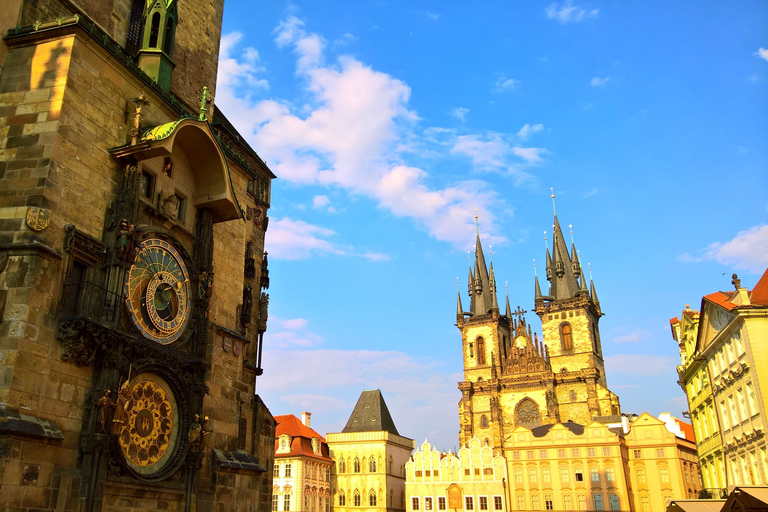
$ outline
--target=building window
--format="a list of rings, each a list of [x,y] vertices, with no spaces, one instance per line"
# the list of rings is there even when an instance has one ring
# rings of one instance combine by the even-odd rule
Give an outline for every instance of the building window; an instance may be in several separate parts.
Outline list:
[[[667,468],[661,468],[659,469],[660,479],[662,483],[670,483],[670,479],[669,472]]]
[[[642,450],[636,449],[634,450],[633,451],[633,455],[635,459],[639,459],[642,458]]]
[[[570,481],[570,477],[569,470],[566,468],[561,468],[560,472],[561,478],[561,482],[564,483],[569,483]]]
[[[576,401],[577,398],[576,393],[574,390],[570,390],[569,395],[570,400],[572,401]]]
[[[614,467],[607,467],[606,470],[606,480],[607,482],[611,482],[615,481],[615,471]]]
[[[579,510],[586,510],[586,496],[584,495],[578,495],[578,506]]]
[[[146,198],[151,199],[153,195],[154,189],[155,178],[153,174],[147,171],[142,171],[140,178],[139,186],[139,190],[140,194]]]
[[[564,510],[572,510],[572,499],[570,494],[565,494],[567,495],[563,495],[563,502]]]
[[[326,468],[325,473],[325,480],[326,482],[330,482],[330,468]]]
[[[469,468],[465,468],[464,471],[464,476],[470,476],[470,470]]]
[[[641,497],[641,511],[644,512],[650,512],[650,502],[649,497]]]
[[[548,510],[552,510],[554,509],[552,495],[545,495],[545,509]]]
[[[609,447],[603,447],[602,450],[603,456],[607,456],[605,457],[611,456],[611,448]]]
[[[540,450],[539,453],[539,458],[542,459],[547,459],[548,457],[548,451],[546,450]]]
[[[542,478],[542,482],[545,483],[551,483],[551,478],[550,471],[549,467],[542,467],[541,472]]]
[[[375,490],[371,489],[369,493],[369,506],[373,507],[377,506],[377,496]],[[425,509],[429,510],[430,509],[425,507]]]
[[[481,415],[480,421],[481,425],[481,428],[488,428],[488,421],[486,416],[485,415]]]
[[[604,510],[603,499],[603,498],[602,494],[594,494],[593,496],[594,510],[599,511]]]
[[[486,360],[485,345],[484,340],[481,336],[476,339],[477,351],[477,365],[486,365]]]
[[[286,463],[284,467],[284,477],[291,477],[292,475],[292,464],[290,463]]]
[[[275,478],[279,478],[280,474],[280,468],[279,464],[275,463],[273,467],[273,477]]]
[[[479,476],[480,474],[480,470],[479,468],[475,468],[474,471],[474,475]]]
[[[474,504],[473,497],[469,496],[468,496],[466,497],[465,498],[465,510],[474,510]]]
[[[494,496],[494,510],[502,510],[502,497],[500,496]]]
[[[344,491],[340,491],[338,496],[338,500],[339,506],[346,506],[346,497]]]
[[[600,477],[598,469],[593,467],[594,468],[590,468],[590,478],[591,482],[600,482]]]
[[[637,469],[636,471],[637,479],[638,483],[643,484],[647,483],[646,482],[646,478],[644,469]]]
[[[342,474],[346,472],[346,464],[344,459],[340,459],[339,462],[338,467],[338,471],[341,475]]]
[[[438,497],[438,509],[441,510],[446,510],[446,498],[444,497]]]
[[[361,496],[358,490],[354,490],[353,500],[353,504],[356,508],[357,507],[361,506]]]
[[[279,498],[277,494],[273,494],[272,499],[272,511],[274,512],[278,511],[278,502]]]
[[[286,512],[290,511],[290,494],[285,494],[283,498],[283,511]]]
[[[439,470],[434,470],[433,472],[433,476],[438,477],[439,475]]]
[[[360,473],[361,471],[361,466],[360,461],[358,457],[355,457],[354,461],[353,462],[353,469],[354,473]]]
[[[483,468],[483,474],[486,475],[493,475],[493,468]]]
[[[664,448],[657,448],[656,451],[656,456],[659,458],[664,458],[665,456],[665,452]]]
[[[428,477],[432,476],[431,475],[431,470],[426,470],[425,472],[425,476]]]
[[[433,504],[432,497],[425,497],[424,500],[424,509],[428,511],[433,509]]]
[[[620,507],[619,496],[615,494],[610,494],[609,497],[610,510],[620,510]]]
[[[521,459],[521,455],[519,451],[513,451],[513,459],[515,460],[519,460]]]
[[[531,506],[532,510],[540,510],[539,499],[539,494],[535,494],[531,496]]]
[[[515,483],[520,484],[524,483],[523,482],[523,473],[522,469],[515,469],[514,471]]]
[[[567,458],[566,457],[566,450],[564,449],[559,449],[557,450],[558,458],[561,459]]]
[[[488,500],[486,496],[480,496],[479,499],[479,506],[480,510],[488,510]]]
[[[561,338],[562,346],[564,351],[569,351],[573,350],[572,329],[569,323],[565,322],[561,324],[560,329]]]
[[[535,458],[534,451],[532,450],[528,450],[526,453],[527,460],[528,459],[533,459]]]
[[[580,450],[577,448],[573,449],[572,450],[572,456],[575,458],[579,458],[580,456]]]
[[[596,448],[588,448],[588,457],[595,457],[596,455]]]
[[[517,495],[517,509],[518,511],[522,511],[526,509],[525,504],[525,497],[521,495]]]
[[[412,497],[412,510],[414,511],[418,511],[419,509],[419,498],[417,497]]]
[[[369,472],[371,473],[375,473],[377,469],[376,465],[376,461],[372,456],[371,459],[369,461]]]
[[[537,484],[538,482],[538,477],[536,469],[529,469],[528,474],[529,472],[529,483],[533,484]]]
[[[575,471],[575,481],[580,482],[584,480],[583,475],[582,469],[581,468],[577,468]]]
[[[391,474],[393,474],[393,459],[391,455],[390,454],[389,461],[389,471],[387,471]]]
[[[423,472],[421,471],[423,470],[416,470],[415,472],[415,476],[417,477],[421,477]]]

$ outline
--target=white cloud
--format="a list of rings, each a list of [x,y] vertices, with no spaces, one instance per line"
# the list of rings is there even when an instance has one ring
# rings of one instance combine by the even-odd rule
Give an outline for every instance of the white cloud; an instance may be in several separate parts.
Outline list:
[[[408,106],[411,90],[405,83],[385,73],[379,72],[350,56],[339,57],[333,64],[324,65],[325,47],[323,37],[305,31],[304,22],[290,15],[275,28],[275,41],[279,47],[291,49],[296,56],[296,72],[305,88],[307,109],[296,109],[288,102],[271,99],[256,101],[237,82],[241,68],[232,67],[235,76],[219,83],[217,101],[233,123],[281,179],[298,184],[310,184],[341,187],[351,194],[366,196],[398,216],[410,217],[433,237],[462,247],[473,239],[475,208],[480,208],[487,231],[494,232],[494,217],[487,209],[502,201],[486,182],[476,181],[457,182],[442,188],[426,184],[432,181],[426,171],[404,163],[401,156],[421,140],[413,128],[420,118]],[[276,246],[281,257],[306,257],[311,254],[341,252],[329,239],[332,234],[286,218],[280,228],[267,234],[267,243]],[[224,47],[223,58],[231,58],[234,43]],[[299,247],[296,254],[279,250],[290,245]]]
[[[562,6],[557,3],[550,4],[545,10],[548,19],[556,20],[561,24],[576,23],[587,19],[596,17],[600,10],[597,8],[590,10],[574,5],[572,0],[567,0],[563,2]]]
[[[529,147],[525,148],[521,147],[514,147],[513,150],[514,154],[526,160],[528,163],[533,164],[539,163],[543,160],[540,155],[546,151],[542,148]]]
[[[383,253],[379,253],[368,251],[360,255],[368,260],[373,262],[384,261],[388,261],[391,259],[389,255]]]
[[[474,165],[480,167],[500,167],[504,165],[504,155],[509,151],[509,147],[499,136],[495,135],[490,136],[489,140],[480,140],[480,136],[476,135],[463,135],[456,138],[455,144],[451,150],[451,154],[462,154],[470,157]]]
[[[534,125],[526,124],[517,132],[517,136],[521,141],[526,141],[530,135],[541,131],[545,128],[543,124],[536,124]]]
[[[763,48],[761,47],[753,54],[764,60],[768,61],[768,49]]]
[[[457,107],[452,110],[451,110],[449,114],[463,122],[465,121],[465,117],[470,111],[469,109],[461,107]]]
[[[334,231],[320,226],[309,224],[300,220],[294,220],[286,217],[281,219],[270,219],[269,234],[266,238],[266,248],[271,256],[278,259],[291,260],[304,259],[316,254],[330,253],[340,255],[345,254],[345,252],[328,239],[335,235]]]
[[[598,193],[599,189],[595,188],[591,188],[584,196],[584,198],[587,198],[592,196]]]
[[[648,338],[649,334],[645,329],[638,328],[631,331],[614,337],[613,340],[616,343],[631,343],[638,342],[644,339]]]
[[[604,87],[610,81],[610,77],[606,77],[602,78],[598,77],[593,77],[590,82],[591,87]]]
[[[426,16],[435,21],[436,21],[440,18],[440,14],[429,11],[426,11],[425,14]]]
[[[520,82],[521,81],[513,79],[502,75],[495,83],[495,90],[498,92],[502,92],[511,90],[515,89]]]
[[[325,195],[318,195],[313,197],[313,208],[318,209],[322,209],[326,207],[330,202],[329,198]]]
[[[768,225],[753,227],[739,233],[732,239],[726,242],[715,242],[711,244],[704,250],[698,251],[698,255],[692,255],[686,252],[678,256],[679,261],[687,262],[716,261],[722,264],[731,266],[735,269],[744,270],[761,275],[768,266]]]
[[[325,342],[324,338],[307,329],[308,320],[301,318],[284,319],[272,316],[269,320],[269,333],[270,345],[275,348],[283,349],[299,347],[313,347],[321,345]]]
[[[607,371],[617,374],[632,374],[648,376],[658,375],[671,372],[674,372],[674,365],[673,358],[662,356],[639,354],[617,354],[605,357],[605,366]]]
[[[233,48],[242,38],[242,34],[238,32],[235,32],[222,36],[220,47],[219,70],[217,87],[233,87],[242,85],[246,85],[253,89],[267,90],[269,87],[268,80],[257,78],[256,74],[265,70],[258,66],[259,56],[258,51],[254,48],[250,47],[246,48],[242,51],[242,57],[239,61],[230,56]]]

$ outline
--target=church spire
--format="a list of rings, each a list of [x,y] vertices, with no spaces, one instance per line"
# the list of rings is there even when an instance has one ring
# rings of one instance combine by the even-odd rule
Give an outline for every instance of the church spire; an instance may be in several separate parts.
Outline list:
[[[491,261],[490,266],[489,286],[492,300],[491,308],[497,310],[498,312],[499,308],[497,297],[495,276],[492,263]]]
[[[599,304],[599,300],[598,300],[594,283],[592,279],[591,268],[591,264],[587,264],[589,265],[590,281],[590,294],[592,301],[598,304]]]
[[[541,299],[542,295],[536,269],[536,264],[534,259],[534,263],[535,285],[535,300]]]
[[[474,315],[480,315],[487,314],[489,310],[493,307],[493,301],[495,292],[492,288],[494,283],[491,283],[487,265],[486,264],[479,231],[479,223],[477,223],[477,215],[475,216],[478,229],[476,240],[475,257],[475,265],[471,283],[472,293],[471,313]]]
[[[505,281],[505,285],[506,305],[505,316],[509,319],[511,314],[511,310],[509,300],[508,289],[508,285]]]
[[[552,285],[550,294],[557,300],[571,298],[575,296],[579,291],[579,285],[574,270],[574,263],[578,264],[578,259],[573,261],[567,247],[558,218],[555,214],[554,221],[553,240],[552,255],[554,270],[551,281]]]
[[[460,294],[459,287],[459,279],[457,276],[457,321],[463,319],[464,316],[463,311]]]

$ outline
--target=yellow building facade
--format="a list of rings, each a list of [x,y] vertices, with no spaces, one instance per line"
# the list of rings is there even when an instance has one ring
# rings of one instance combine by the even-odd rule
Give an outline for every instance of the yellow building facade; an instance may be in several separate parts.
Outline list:
[[[339,433],[329,433],[326,437],[331,458],[336,465],[331,477],[333,509],[337,511],[353,512],[362,509],[377,512],[405,511],[405,466],[414,447],[414,440],[399,435],[379,389],[362,393],[343,431]]]
[[[715,483],[720,487],[736,485],[768,485],[768,449],[766,445],[765,430],[768,381],[768,353],[765,349],[765,342],[768,337],[768,269],[751,291],[741,285],[741,281],[734,273],[732,281],[734,290],[730,292],[716,292],[703,297],[699,317],[698,330],[694,345],[687,339],[686,355],[690,351],[697,363],[705,366],[706,372],[687,370],[683,356],[683,376],[691,377],[684,381],[686,394],[698,421],[697,439],[704,453],[710,449],[707,432],[718,431],[722,439],[722,463],[708,465],[704,476],[706,484]],[[709,403],[707,385],[711,390],[711,406],[704,417],[700,414],[702,401]]]
[[[457,454],[442,452],[433,447],[426,441],[415,451],[405,467],[406,475],[406,502],[409,511],[440,511],[460,509],[475,511],[502,511],[511,510],[508,502],[506,460],[501,455],[495,454],[493,449],[487,446],[482,446],[480,440],[473,438],[467,446],[461,448]]]
[[[680,384],[687,396],[690,415],[698,453],[701,475],[706,494],[713,497],[720,497],[727,486],[723,450],[723,445],[713,391],[710,382],[706,359],[702,357],[697,345],[700,314],[686,305],[686,309],[682,312],[681,317],[670,320],[673,338],[678,344],[681,359],[681,363],[677,368]]]

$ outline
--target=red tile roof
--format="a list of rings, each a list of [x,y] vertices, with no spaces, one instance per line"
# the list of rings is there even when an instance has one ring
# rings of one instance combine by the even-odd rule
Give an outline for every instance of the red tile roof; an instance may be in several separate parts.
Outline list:
[[[762,276],[758,282],[754,287],[751,293],[750,300],[752,304],[768,306],[768,268]]]
[[[327,460],[330,460],[328,447],[323,436],[322,436],[312,429],[304,425],[299,418],[294,415],[282,415],[274,417],[277,423],[275,434],[275,453],[279,446],[279,436],[286,434],[292,436],[291,451],[288,453],[275,454],[275,458],[305,456]],[[320,455],[315,454],[312,447],[312,438],[319,438],[321,441],[321,446]]]
[[[731,296],[731,294],[719,291],[714,293],[704,296],[704,299],[714,303],[730,311],[738,306],[728,300]]]
[[[669,323],[673,325],[680,322],[680,320],[676,317],[670,319]]]
[[[681,432],[685,435],[685,439],[690,441],[695,442],[694,432],[691,424],[680,420],[675,417],[675,420],[680,428]]]

